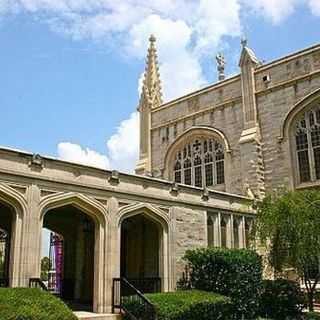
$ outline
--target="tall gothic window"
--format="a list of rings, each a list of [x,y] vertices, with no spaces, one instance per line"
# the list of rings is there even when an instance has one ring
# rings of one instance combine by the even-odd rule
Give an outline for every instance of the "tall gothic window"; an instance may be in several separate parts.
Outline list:
[[[234,217],[233,220],[233,236],[234,248],[239,248],[240,245],[239,234],[240,221],[238,217]]]
[[[195,139],[193,142],[189,143],[176,153],[176,156],[174,166],[174,175],[175,182],[199,187],[212,186],[222,184],[225,182],[224,162],[224,150],[222,144],[213,139]]]
[[[220,223],[221,239],[221,247],[226,248],[227,248],[227,239],[228,235],[227,234],[228,218],[222,214]]]
[[[208,240],[208,246],[214,246],[214,221],[212,216],[209,216],[207,220],[207,224]]]
[[[252,218],[245,218],[245,238],[246,248],[249,248],[250,246],[250,233],[252,229],[252,226],[253,222]]]
[[[297,163],[299,174],[299,179],[300,183],[314,181],[320,179],[320,105],[318,105],[310,110],[306,112],[297,120],[295,128],[295,138],[297,159]]]

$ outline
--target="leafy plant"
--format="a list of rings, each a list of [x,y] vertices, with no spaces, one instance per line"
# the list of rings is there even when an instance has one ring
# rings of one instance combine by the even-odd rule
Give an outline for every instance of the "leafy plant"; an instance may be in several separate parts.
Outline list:
[[[75,320],[77,319],[70,309],[59,299],[47,292],[41,291],[40,289],[18,288],[0,288],[0,316],[1,320]]]
[[[146,296],[156,307],[158,316],[158,320],[210,320],[214,319],[221,320],[230,320],[232,313],[232,304],[229,298],[224,297],[220,295],[196,290],[189,291],[180,291],[169,293],[146,294]],[[134,311],[137,319],[142,319],[144,312],[144,310],[139,301],[129,298],[125,304],[125,307],[129,310]],[[129,316],[124,316],[124,320],[129,320]]]
[[[230,297],[234,307],[234,319],[253,319],[258,312],[259,304],[259,299],[262,286],[262,264],[260,256],[254,251],[243,249],[233,249],[207,248],[187,251],[184,258],[186,260],[190,274],[189,279],[191,287],[200,290],[213,292]]]
[[[266,318],[271,318],[276,320],[291,319],[295,319],[301,316],[305,301],[303,292],[301,291],[299,286],[296,282],[283,279],[279,279],[275,280],[263,280],[263,288],[260,303],[260,314]]]
[[[299,276],[304,281],[308,296],[309,311],[313,311],[314,294],[320,278],[319,262],[320,258],[320,192],[316,190],[306,190],[304,191],[283,191],[277,192],[267,195],[263,201],[258,206],[256,223],[255,227],[256,235],[267,248],[269,246],[268,255],[271,266],[273,266],[276,272],[282,272],[284,268],[290,267],[294,268]],[[271,242],[270,246],[267,245]]]

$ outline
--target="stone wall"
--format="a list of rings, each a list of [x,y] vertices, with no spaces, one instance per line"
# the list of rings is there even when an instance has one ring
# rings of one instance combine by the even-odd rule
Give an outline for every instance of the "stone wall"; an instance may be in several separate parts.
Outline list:
[[[243,99],[241,84],[242,74],[231,78],[165,104],[152,111],[151,148],[152,171],[155,176],[161,176],[168,178],[165,173],[172,168],[166,170],[164,160],[170,145],[180,136],[190,128],[196,126],[205,126],[212,127],[221,131],[229,142],[231,150],[226,175],[229,181],[224,190],[231,193],[243,194],[248,186],[256,195],[283,185],[290,188],[296,187],[292,171],[292,160],[290,148],[288,141],[279,142],[280,132],[287,114],[294,106],[320,87],[320,46],[317,45],[264,65],[257,63],[254,69],[253,75],[254,83],[252,88],[246,88],[246,94],[252,94],[256,105],[256,119],[251,126],[256,126],[255,133],[246,143],[242,143],[245,126],[244,114],[249,111],[244,104],[251,99]],[[253,51],[246,49],[252,61],[256,63]],[[243,65],[241,70],[246,70],[246,64],[242,61]]]

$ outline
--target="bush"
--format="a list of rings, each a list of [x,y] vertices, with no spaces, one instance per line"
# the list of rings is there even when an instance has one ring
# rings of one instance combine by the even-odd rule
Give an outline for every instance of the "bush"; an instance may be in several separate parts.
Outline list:
[[[261,257],[255,252],[251,250],[239,249],[206,248],[189,251],[185,254],[185,258],[190,273],[189,278],[190,286],[195,289],[213,292],[221,294],[230,297],[234,307],[234,314],[233,319],[254,319],[258,313],[260,292],[262,288],[262,266]]]
[[[0,288],[0,310],[1,320],[75,320],[77,319],[70,309],[59,299],[47,292],[41,291],[40,289],[18,288]]]
[[[320,320],[320,314],[315,312],[309,312],[305,314],[304,317],[305,320]]]
[[[149,299],[150,302],[154,304],[157,310],[158,320],[210,320],[214,319],[221,320],[230,320],[232,313],[232,305],[230,299],[220,295],[196,290],[192,290],[190,291],[180,291],[169,293],[146,294],[145,296]],[[128,299],[124,306],[130,311],[133,311],[137,319],[141,319],[145,312],[138,301]],[[123,320],[127,320],[130,318],[125,316]]]
[[[279,279],[275,280],[263,280],[263,288],[260,303],[260,314],[267,318],[271,318],[276,320],[291,319],[295,319],[301,316],[304,305],[304,296],[298,284],[295,282],[284,279]]]

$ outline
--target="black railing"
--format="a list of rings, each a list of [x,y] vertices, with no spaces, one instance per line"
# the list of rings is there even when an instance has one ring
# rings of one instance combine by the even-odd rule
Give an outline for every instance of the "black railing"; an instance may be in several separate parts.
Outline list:
[[[9,279],[7,278],[0,278],[0,287],[5,288],[9,287]]]
[[[154,293],[161,292],[161,278],[155,277],[151,278],[126,278],[133,286],[143,294],[150,293]]]
[[[29,288],[38,288],[44,290],[44,291],[48,291],[48,289],[46,285],[44,283],[40,278],[30,278],[29,281]]]
[[[155,307],[138,289],[125,278],[114,278],[113,281],[113,298],[112,302],[113,306],[113,314],[117,309],[124,315],[128,318],[132,320],[157,320],[157,312]],[[132,306],[132,308],[129,307]]]

